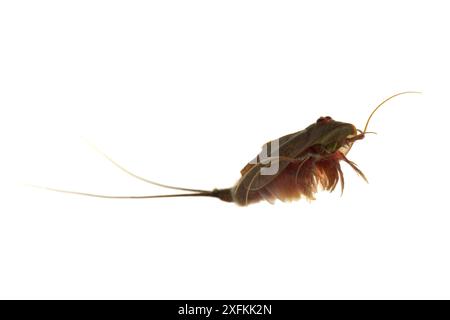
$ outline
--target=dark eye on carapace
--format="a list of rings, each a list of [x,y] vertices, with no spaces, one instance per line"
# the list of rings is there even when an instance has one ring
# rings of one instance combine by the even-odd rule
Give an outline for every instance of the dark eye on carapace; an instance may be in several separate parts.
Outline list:
[[[317,123],[327,123],[333,120],[332,119],[330,116],[325,116],[327,117],[320,117],[317,121]]]

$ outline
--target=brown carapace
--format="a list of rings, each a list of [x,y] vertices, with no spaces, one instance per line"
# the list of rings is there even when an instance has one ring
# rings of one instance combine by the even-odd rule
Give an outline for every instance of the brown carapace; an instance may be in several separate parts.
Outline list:
[[[302,198],[313,200],[316,192],[320,189],[333,191],[340,180],[342,191],[344,186],[344,179],[340,164],[340,160],[348,163],[365,179],[363,173],[350,161],[345,156],[354,141],[364,138],[364,133],[358,134],[357,129],[351,124],[336,121],[329,117],[321,117],[313,124],[301,131],[282,137],[278,141],[278,148],[267,154],[266,150],[270,150],[271,141],[263,145],[263,151],[257,158],[246,165],[241,171],[241,177],[234,187],[229,189],[215,190],[217,197],[223,200],[235,202],[240,205],[246,205],[263,200],[273,203],[275,200],[290,201]],[[264,174],[263,169],[276,164],[277,169],[274,174]]]
[[[269,142],[263,145],[263,151],[240,171],[241,177],[233,187],[224,189],[204,190],[176,187],[158,183],[133,174],[104,154],[107,159],[122,170],[136,178],[161,187],[188,192],[180,194],[141,196],[113,196],[72,191],[50,188],[44,188],[53,191],[96,197],[114,199],[139,199],[185,197],[194,197],[199,196],[214,197],[227,202],[233,202],[239,205],[244,206],[264,200],[272,203],[276,200],[290,201],[302,198],[314,201],[314,195],[320,190],[333,191],[340,181],[341,193],[344,188],[344,178],[340,163],[345,162],[352,168],[365,180],[367,180],[362,172],[356,165],[346,157],[354,142],[364,138],[370,120],[375,112],[387,101],[397,96],[408,93],[419,93],[410,91],[396,94],[386,99],[375,108],[370,115],[363,130],[357,130],[353,124],[336,121],[329,117],[320,117],[317,121],[301,131],[290,134]]]

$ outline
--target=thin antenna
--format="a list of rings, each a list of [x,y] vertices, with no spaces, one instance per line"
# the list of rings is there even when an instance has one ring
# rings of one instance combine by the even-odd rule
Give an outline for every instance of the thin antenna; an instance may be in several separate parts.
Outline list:
[[[370,121],[375,112],[385,103],[390,100],[400,95],[413,93],[414,94],[421,94],[421,92],[415,91],[408,91],[404,92],[401,92],[394,95],[386,99],[377,106],[372,112],[368,118],[368,119],[364,128],[363,133],[366,133],[367,128]]]

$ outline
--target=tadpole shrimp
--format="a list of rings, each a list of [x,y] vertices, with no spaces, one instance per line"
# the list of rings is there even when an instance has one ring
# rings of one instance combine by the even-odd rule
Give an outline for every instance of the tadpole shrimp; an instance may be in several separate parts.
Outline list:
[[[415,91],[399,92],[384,100],[370,113],[363,130],[356,129],[353,124],[336,121],[329,116],[321,117],[303,130],[283,136],[275,140],[270,141],[263,145],[263,151],[254,159],[245,165],[240,172],[241,176],[234,186],[229,188],[206,190],[178,187],[163,184],[143,178],[129,171],[106,155],[102,153],[113,164],[128,174],[140,180],[163,188],[181,191],[185,193],[142,196],[116,196],[73,191],[37,186],[52,191],[92,197],[112,199],[143,199],[189,197],[214,197],[226,202],[233,202],[241,206],[246,206],[264,200],[272,203],[276,200],[290,201],[302,198],[314,200],[314,196],[320,189],[332,192],[340,181],[342,194],[344,187],[344,176],[339,162],[345,162],[361,177],[367,181],[364,174],[355,163],[348,159],[347,155],[355,142],[363,139],[368,132],[367,128],[371,119],[378,109],[388,101],[398,96],[413,93],[421,93]]]

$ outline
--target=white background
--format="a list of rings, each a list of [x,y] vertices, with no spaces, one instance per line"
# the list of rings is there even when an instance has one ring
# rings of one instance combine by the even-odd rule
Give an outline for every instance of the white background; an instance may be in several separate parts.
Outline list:
[[[0,5],[0,298],[238,298],[346,298],[450,298],[448,133],[450,56],[449,39],[450,21],[445,1],[14,1],[3,1]],[[421,90],[424,95],[404,95],[389,102],[375,115],[369,129],[378,133],[356,143],[348,156],[360,166],[370,181],[368,185],[344,164],[346,192],[320,193],[315,202],[263,203],[243,208],[214,199],[103,200],[55,193],[24,187],[21,182],[92,192],[122,195],[154,194],[168,192],[125,175],[85,144],[83,136],[136,174],[168,184],[204,189],[231,186],[239,177],[239,170],[260,151],[262,143],[305,127],[323,115],[363,127],[371,110],[386,97],[404,90]]]

